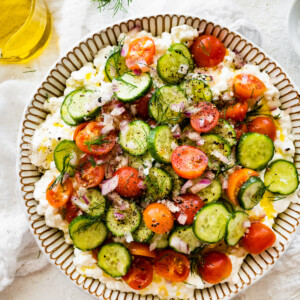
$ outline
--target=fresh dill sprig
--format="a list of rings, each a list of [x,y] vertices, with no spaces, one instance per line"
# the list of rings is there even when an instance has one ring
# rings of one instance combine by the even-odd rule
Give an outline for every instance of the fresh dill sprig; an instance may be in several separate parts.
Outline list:
[[[95,138],[90,140],[86,140],[83,144],[87,146],[89,151],[91,151],[91,146],[94,145],[101,145],[107,143],[109,143],[109,141],[105,140],[106,135],[101,135]]]
[[[203,245],[202,245],[194,250],[189,256],[190,262],[190,269],[192,274],[195,274],[200,276],[199,270],[202,265],[203,267],[204,262],[202,253],[206,246],[204,243]]]
[[[113,15],[116,15],[118,11],[122,11],[127,13],[127,11],[124,6],[124,0],[91,0],[94,2],[98,4],[98,8],[100,11],[101,12],[107,8],[111,10],[113,10]],[[133,0],[127,0],[127,6],[129,6],[132,1]],[[108,7],[110,6],[113,6],[109,8]]]
[[[272,201],[278,201],[282,200],[286,198],[286,196],[280,195],[274,195],[267,198],[270,199]]]

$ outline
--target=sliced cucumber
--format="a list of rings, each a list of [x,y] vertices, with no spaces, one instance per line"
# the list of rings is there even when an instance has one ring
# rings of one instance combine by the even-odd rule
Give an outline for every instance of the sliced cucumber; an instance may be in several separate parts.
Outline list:
[[[81,215],[72,220],[72,221],[69,225],[69,233],[75,247],[83,251],[86,251],[94,249],[102,244],[105,240],[107,238],[108,232],[106,225],[100,220],[91,217],[86,215]]]
[[[116,86],[116,90],[115,95],[120,101],[127,102],[131,102],[136,100],[144,96],[150,89],[152,85],[152,80],[149,74],[147,73],[143,73],[140,75],[136,75],[132,73],[125,73],[119,77],[114,79],[113,82],[114,82]]]
[[[53,154],[55,165],[59,172],[63,172],[64,167],[68,166],[64,173],[68,173],[72,178],[74,176],[76,168],[76,164],[79,159],[79,156],[81,153],[80,149],[79,149],[74,141],[66,140],[62,140],[56,147]]]
[[[262,134],[249,132],[251,133],[246,133],[242,135],[240,139],[238,144],[237,155],[237,159],[240,164],[244,167],[249,168],[255,170],[260,170],[264,169],[272,158],[274,154],[274,144],[272,140],[267,136]]]
[[[156,243],[156,248],[159,249],[163,249],[167,247],[168,247],[169,243],[168,242],[168,233],[164,234],[159,234],[155,233],[153,237],[150,241],[151,245],[152,243]]]
[[[204,81],[197,79],[193,78],[195,79],[190,79],[183,81],[180,85],[180,87],[184,90],[188,97],[195,101],[195,102],[204,101],[211,102],[211,101],[213,97],[212,92],[210,88]]]
[[[171,156],[174,149],[174,148],[178,147],[177,140],[174,138],[170,129],[167,125],[162,125],[164,126],[158,126],[151,130],[147,140],[148,146],[148,148],[153,158],[157,161],[163,163],[170,163],[171,161]]]
[[[81,198],[84,202],[88,202],[88,208],[84,211],[89,215],[95,217],[99,217],[105,215],[105,213],[107,205],[107,201],[106,199],[101,193],[98,189],[88,189],[85,195],[82,195]]]
[[[231,153],[231,148],[228,142],[219,135],[215,134],[203,134],[202,137],[204,140],[204,144],[201,146],[196,146],[201,150],[212,160],[220,160],[215,156],[213,155],[214,151],[216,151],[226,157],[228,157]]]
[[[209,186],[208,186],[197,193],[197,194],[201,199],[207,203],[209,203],[215,201],[216,201],[221,197],[222,193],[222,186],[219,180],[218,179],[214,179]]]
[[[215,133],[218,134],[228,142],[231,147],[235,145],[237,141],[236,138],[236,133],[233,126],[225,120],[223,119],[219,119],[218,123],[211,131],[211,133]]]
[[[249,221],[249,219],[248,215],[244,212],[240,211],[235,211],[230,217],[226,225],[225,242],[230,246],[235,246],[240,240],[244,235],[247,229],[244,225],[244,222]]]
[[[188,254],[195,250],[195,249],[201,245],[201,243],[197,237],[195,235],[193,231],[193,227],[191,226],[180,226],[176,228],[170,233],[169,240],[169,246],[175,250],[175,251],[183,253]]]
[[[165,54],[158,59],[157,64],[157,72],[159,77],[165,82],[169,84],[178,84],[183,80],[185,76],[188,72],[188,70],[190,67],[190,62],[188,58],[184,56],[182,52],[176,51],[170,51]]]
[[[124,236],[125,233],[130,232],[134,232],[139,226],[141,222],[141,214],[137,207],[135,203],[134,204],[133,202],[129,204],[129,208],[125,210],[119,210],[115,207],[110,207],[107,212],[106,219],[106,223],[108,228],[112,233],[113,235],[118,236]],[[117,219],[114,213],[118,213],[123,215],[123,219]]]
[[[157,90],[153,95],[149,103],[149,112],[152,117],[160,124],[173,124],[180,123],[185,117],[181,109],[174,110],[173,105],[177,105],[183,103],[186,107],[188,104],[188,100],[184,92],[177,86],[163,86]]]
[[[225,199],[223,198],[218,201],[223,204],[231,214],[235,211],[235,209],[233,205]]]
[[[220,203],[213,202],[205,206],[197,212],[193,226],[194,233],[197,238],[204,242],[209,243],[216,243],[223,239],[225,235],[225,231],[227,222],[230,214],[224,205]]]
[[[152,232],[152,230],[147,227],[145,223],[143,217],[141,221],[141,222],[137,230],[132,233],[133,238],[135,242],[145,243],[150,241],[153,237],[154,236],[154,232]]]
[[[119,77],[125,73],[129,71],[126,65],[125,58],[126,57],[121,56],[121,52],[119,51],[112,53],[108,58],[106,62],[105,69],[105,70],[106,75],[110,81],[112,81],[114,78]]]
[[[131,255],[129,251],[123,244],[119,243],[110,243],[103,246],[100,250],[98,254],[98,266],[108,274],[113,277],[120,277],[125,275],[128,271],[131,265],[132,259]]]
[[[172,176],[173,180],[173,186],[172,193],[173,197],[180,195],[182,186],[184,182],[183,178],[182,178],[176,173],[172,167],[173,166],[165,166],[164,169]]]
[[[179,43],[175,43],[167,50],[172,51],[176,51],[180,53],[181,52],[189,61],[189,65],[190,65],[189,69],[190,73],[194,68],[194,63],[192,55],[189,49],[185,44]]]
[[[75,121],[80,122],[93,118],[99,111],[100,107],[89,106],[92,101],[93,103],[93,99],[95,96],[95,92],[90,90],[82,89],[72,95],[68,109],[70,115]]]
[[[246,210],[250,210],[260,202],[265,192],[266,188],[264,184],[260,178],[258,177],[251,177],[250,179],[243,184],[239,191],[238,196],[238,200],[241,207]]]
[[[119,142],[121,146],[124,150],[132,155],[143,155],[147,150],[147,139],[150,133],[150,126],[146,123],[145,122],[140,120],[136,120],[128,124],[128,126],[120,132],[119,138]]]
[[[65,97],[65,98],[61,106],[60,111],[61,117],[65,123],[71,126],[75,126],[79,123],[77,121],[72,118],[68,110],[68,107],[71,101],[72,96],[76,93],[80,91],[79,90],[75,90],[71,92]]]
[[[171,175],[166,171],[162,169],[153,167],[155,168],[150,168],[149,174],[146,179],[147,190],[147,194],[151,199],[156,200],[162,199],[164,198],[172,191],[173,187],[173,179]]]
[[[129,163],[128,161],[129,166],[130,166],[137,169],[138,170],[147,168],[151,168],[154,160],[149,151],[146,151],[146,153],[140,156],[130,155],[128,155]]]
[[[297,188],[299,184],[298,174],[297,170],[295,166],[292,162],[286,160],[280,159],[274,161],[268,166],[264,176],[264,182],[270,192],[277,194],[286,195],[293,193]]]

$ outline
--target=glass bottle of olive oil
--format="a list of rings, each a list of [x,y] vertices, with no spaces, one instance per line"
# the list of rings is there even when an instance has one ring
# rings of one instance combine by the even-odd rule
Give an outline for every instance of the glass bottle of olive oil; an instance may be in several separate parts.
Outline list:
[[[43,0],[0,0],[0,62],[4,63],[23,62],[37,54],[45,45],[49,38],[51,30],[51,17],[47,8]]]

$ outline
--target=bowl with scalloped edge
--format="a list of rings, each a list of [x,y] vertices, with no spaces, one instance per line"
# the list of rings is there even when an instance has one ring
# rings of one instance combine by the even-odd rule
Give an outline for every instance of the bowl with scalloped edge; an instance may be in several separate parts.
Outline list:
[[[156,36],[164,32],[170,32],[171,28],[178,25],[185,24],[192,26],[202,33],[216,35],[231,51],[238,51],[247,62],[257,64],[261,70],[267,72],[280,93],[281,108],[289,111],[292,123],[296,149],[295,162],[296,168],[300,171],[300,116],[299,91],[283,69],[261,49],[239,34],[221,26],[195,16],[177,15],[166,14],[125,20],[98,30],[83,39],[52,66],[42,82],[26,106],[20,128],[19,139],[19,155],[17,163],[19,182],[20,197],[25,209],[32,233],[40,248],[52,264],[60,270],[77,286],[89,294],[99,298],[115,300],[132,298],[145,300],[146,296],[109,289],[98,280],[84,276],[78,273],[73,263],[74,253],[74,247],[65,242],[63,233],[57,229],[48,227],[43,216],[38,215],[36,209],[38,202],[33,198],[34,184],[42,176],[35,165],[31,164],[29,157],[29,148],[31,137],[38,126],[45,120],[47,113],[43,108],[44,101],[50,96],[58,97],[64,92],[66,81],[72,72],[79,69],[87,62],[91,62],[99,50],[107,45],[115,45],[120,34],[138,26]],[[300,214],[300,203],[291,203],[288,208],[275,219],[274,230],[279,238],[277,245],[256,256],[248,255],[244,261],[238,274],[240,281],[236,284],[222,283],[200,290],[196,290],[194,295],[196,300],[221,299],[229,299],[261,278],[271,269],[287,248],[293,237],[299,224]],[[154,295],[148,295],[147,299],[154,298]]]

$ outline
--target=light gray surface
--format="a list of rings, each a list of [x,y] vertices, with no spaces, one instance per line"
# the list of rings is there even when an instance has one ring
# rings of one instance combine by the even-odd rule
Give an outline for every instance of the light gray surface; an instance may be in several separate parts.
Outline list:
[[[242,10],[249,20],[255,23],[261,32],[263,39],[262,48],[283,66],[294,81],[300,86],[300,81],[299,66],[300,60],[294,52],[289,44],[287,34],[287,16],[292,0],[272,0],[268,1],[262,0],[232,0],[236,7]],[[299,232],[294,241],[286,253],[269,274],[253,286],[249,288],[246,292],[236,297],[235,300],[251,300],[270,299],[275,300],[290,299],[288,300],[300,299],[300,236]],[[43,270],[24,277],[17,277],[11,286],[4,290],[0,295],[0,300],[46,300],[50,299],[79,300],[83,300],[92,299],[70,283],[69,279],[65,278],[62,273],[52,266],[49,265]],[[151,8],[146,11],[141,11],[140,14],[147,14],[151,13]],[[171,4],[173,0],[164,0]],[[80,0],[83,1],[91,1],[89,0]],[[174,9],[171,10],[178,12]]]

